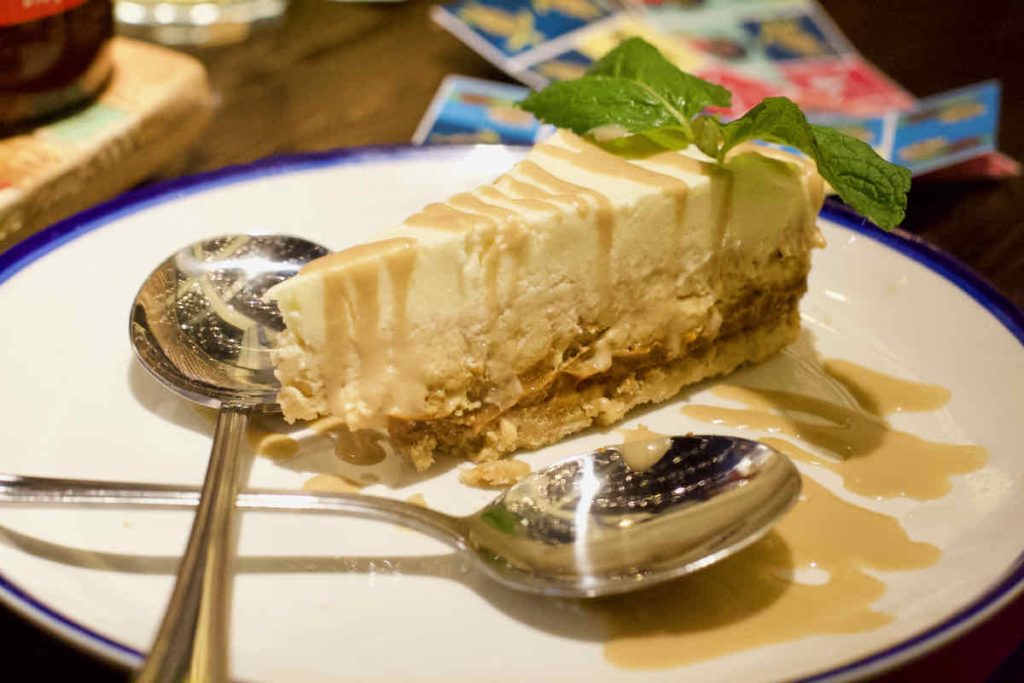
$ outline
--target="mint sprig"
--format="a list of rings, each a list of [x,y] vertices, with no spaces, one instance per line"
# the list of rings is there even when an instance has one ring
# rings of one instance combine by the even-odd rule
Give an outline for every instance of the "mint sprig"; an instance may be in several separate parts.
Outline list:
[[[652,89],[638,82],[621,77],[589,75],[579,79],[553,83],[543,90],[529,96],[520,103],[521,107],[543,118],[556,112],[560,127],[586,132],[605,126],[619,126],[633,133],[670,127],[689,127],[689,118],[671,106]]]
[[[729,106],[732,96],[726,89],[680,71],[653,46],[639,38],[629,38],[593,65],[585,77],[569,81],[557,82],[523,100],[519,105],[541,120],[585,136],[613,153],[634,158],[693,145],[725,165],[728,152],[742,142],[756,139],[797,148],[814,160],[820,173],[846,203],[886,230],[898,225],[904,217],[911,172],[884,160],[866,143],[829,128],[810,124],[795,103],[784,97],[767,98],[739,118],[724,125],[716,116],[699,113],[709,106]],[[602,134],[610,128],[627,134],[608,139]]]
[[[590,68],[587,74],[627,80],[644,88],[658,99],[659,103],[684,125],[694,116],[707,106],[727,107],[731,105],[731,93],[722,86],[710,83],[682,71],[669,61],[652,45],[639,38],[631,38],[624,41]]]
[[[795,103],[784,97],[766,98],[741,117],[724,125],[709,117],[708,136],[713,142],[703,144],[713,150],[716,123],[719,145],[714,156],[720,160],[736,145],[747,140],[758,139],[790,146],[803,152],[814,160],[821,175],[850,206],[880,226],[887,229],[897,226],[905,217],[906,195],[910,188],[910,170],[884,161],[867,143],[827,127],[809,124],[805,116]]]
[[[644,156],[655,151],[684,148],[693,142],[692,117],[707,106],[730,106],[732,94],[724,88],[683,72],[670,62],[653,46],[639,38],[631,38],[624,41],[592,66],[585,77],[568,81],[556,82],[520,102],[520,107],[553,124],[584,135],[606,126],[616,126],[633,135],[609,141],[594,141],[614,152],[628,157]]]

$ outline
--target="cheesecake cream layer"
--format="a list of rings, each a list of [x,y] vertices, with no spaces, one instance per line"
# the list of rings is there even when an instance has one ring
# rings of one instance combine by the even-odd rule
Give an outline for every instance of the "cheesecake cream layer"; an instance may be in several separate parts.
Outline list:
[[[395,434],[431,433],[434,421],[445,420],[467,431],[464,449],[479,449],[483,433],[501,433],[503,419],[528,397],[535,407],[550,399],[555,377],[570,377],[574,383],[622,374],[620,368],[641,358],[665,366],[720,337],[758,328],[767,336],[784,319],[790,328],[809,266],[808,251],[821,240],[814,221],[822,200],[822,182],[810,164],[782,152],[742,149],[723,166],[706,161],[698,152],[668,152],[635,162],[613,156],[569,133],[560,131],[493,183],[428,206],[375,241],[324,257],[271,290],[288,326],[276,356],[282,410],[289,421],[333,413],[351,429],[383,429]],[[421,452],[437,441],[436,435],[419,438]],[[547,383],[547,398],[536,398],[540,379]],[[415,458],[418,466],[429,464],[429,452]]]

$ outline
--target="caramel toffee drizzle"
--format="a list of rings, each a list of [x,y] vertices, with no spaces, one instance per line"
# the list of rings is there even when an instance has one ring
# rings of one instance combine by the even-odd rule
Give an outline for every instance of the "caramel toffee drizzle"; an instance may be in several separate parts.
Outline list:
[[[673,152],[667,152],[650,157],[647,161],[651,163],[685,173],[708,177],[713,180],[717,178],[727,185],[723,188],[712,187],[713,192],[717,189],[719,196],[717,200],[713,199],[714,205],[718,207],[716,218],[717,235],[722,236],[731,212],[731,189],[732,173],[720,167],[716,164],[693,158],[684,154]],[[677,222],[681,229],[685,216],[686,206],[690,186],[686,185],[682,195],[677,197]]]
[[[674,223],[678,240],[684,225],[689,194],[689,186],[684,180],[648,169],[606,153],[588,144],[573,144],[571,149],[548,145],[543,147],[544,153],[554,158],[568,162],[585,171],[618,179],[622,178],[643,185],[664,191],[673,198],[674,208]],[[610,259],[614,224],[609,224],[608,228],[600,228],[600,246],[603,254],[608,254],[601,270],[608,269],[608,288],[611,284]]]
[[[528,239],[529,232],[526,226],[520,219],[510,224],[510,228],[504,235],[506,247],[512,256],[513,270],[509,279],[510,289],[508,296],[509,300],[513,300],[518,294],[519,273],[527,257],[529,244]],[[511,197],[493,185],[480,187],[477,191],[480,195],[494,201],[511,203],[515,206],[546,213],[557,212],[558,208],[555,204],[535,199]]]
[[[495,229],[496,225],[493,219],[477,214],[459,209],[447,203],[433,203],[406,219],[405,224],[409,226],[459,232],[469,232],[481,229]]]
[[[549,190],[539,185],[506,175],[496,181],[518,196],[512,201],[523,202],[529,202],[539,209],[543,208],[550,211],[560,211],[562,205],[569,204],[576,212],[577,216],[583,218],[595,209],[591,202],[577,194],[560,193],[556,190]],[[535,182],[543,182],[544,178],[552,179],[559,182],[564,182],[547,173],[532,161],[523,161],[517,168],[525,173],[529,179]],[[603,195],[594,196],[588,195],[594,202],[599,202],[603,199]],[[575,186],[582,192],[593,192],[585,188]],[[612,211],[610,201],[607,208]],[[615,214],[610,213],[612,222]]]
[[[268,418],[257,417],[249,421],[247,432],[247,440],[250,447],[257,454],[275,461],[287,460],[296,456],[299,452],[300,446],[297,440],[286,433],[277,430]]]
[[[629,669],[655,669],[679,666],[751,648],[822,634],[840,634],[871,630],[891,622],[893,617],[871,606],[885,594],[885,584],[869,572],[918,569],[936,563],[941,553],[934,545],[912,541],[895,519],[845,502],[805,476],[801,500],[768,536],[736,555],[699,572],[650,590],[602,601],[598,609],[610,629],[604,655],[614,665]],[[801,573],[811,573],[811,578],[800,580]]]
[[[309,425],[317,435],[330,438],[334,445],[335,455],[341,460],[352,465],[363,466],[374,465],[384,460],[388,455],[380,443],[380,437],[376,432],[365,430],[351,431],[340,418],[328,417],[313,422]]]
[[[325,291],[341,294],[324,297],[324,315],[327,339],[324,364],[321,370],[330,397],[337,396],[339,388],[349,381],[359,381],[361,392],[376,400],[383,398],[381,392],[393,384],[379,381],[387,372],[408,372],[410,381],[415,377],[415,368],[407,365],[403,351],[409,341],[405,312],[409,283],[415,262],[415,241],[408,238],[397,238],[358,246],[320,259],[311,270],[323,272]],[[385,332],[381,314],[381,276],[387,276],[393,304],[389,330]],[[360,360],[358,379],[345,378],[342,371],[351,355],[356,355]],[[416,382],[410,382],[410,392],[415,391]],[[329,406],[331,412],[340,412],[336,406]],[[409,397],[391,397],[401,400],[413,398]],[[386,264],[382,274],[381,263]]]
[[[599,609],[610,627],[604,655],[615,665],[629,669],[658,669],[684,665],[755,647],[822,634],[838,634],[872,630],[893,621],[893,616],[872,607],[885,593],[885,583],[871,575],[872,571],[916,570],[934,564],[942,554],[936,546],[912,540],[896,519],[846,502],[805,476],[800,500],[767,537],[733,557],[700,572],[638,594],[604,600]],[[838,381],[858,403],[857,409],[807,396],[778,391],[727,386],[715,390],[715,394],[747,405],[743,410],[687,405],[684,414],[716,422],[767,429],[794,436],[843,458],[835,460],[816,455],[786,439],[775,437],[762,440],[795,458],[823,463],[842,476],[847,487],[874,495],[928,494],[916,497],[935,497],[948,489],[949,475],[976,469],[985,462],[983,448],[931,444],[891,429],[881,415],[898,410],[936,410],[948,400],[949,392],[940,387],[897,379],[844,361],[827,361],[819,370]],[[659,435],[644,426],[619,430],[626,442],[651,439]]]
[[[476,228],[472,241],[476,247],[480,259],[487,307],[492,312],[496,311],[499,305],[497,288],[499,276],[500,256],[495,248],[497,233],[499,227],[509,214],[504,210],[488,204],[468,193],[463,193],[450,198],[445,205],[455,211],[482,219],[483,223]]]
[[[895,518],[848,503],[805,476],[800,501],[769,535],[737,555],[700,572],[638,594],[604,599],[590,606],[608,625],[605,657],[616,666],[636,670],[675,667],[751,648],[822,634],[840,634],[872,630],[893,621],[893,616],[872,607],[885,594],[885,583],[871,573],[920,569],[935,563],[942,553],[933,545],[912,540]],[[881,416],[892,411],[933,410],[942,406],[950,395],[944,388],[896,379],[845,361],[826,361],[820,371],[838,381],[857,402],[857,409],[791,392],[730,386],[719,387],[715,394],[744,405],[742,409],[687,405],[685,414],[739,426],[766,428],[798,439],[842,457],[834,460],[811,452],[787,439],[774,437],[763,440],[797,459],[822,463],[842,476],[847,487],[874,495],[941,494],[948,486],[949,474],[979,468],[984,461],[983,449],[949,445],[951,458],[927,456],[910,467],[901,461],[894,470],[905,480],[899,487],[891,486],[893,470],[884,468],[885,461],[902,458],[901,451],[918,449],[912,440],[881,447],[894,432]],[[313,422],[313,433],[331,435],[341,458],[359,464],[374,463],[383,453],[379,444],[345,429],[335,417]],[[291,457],[302,445],[259,419],[249,436],[270,457]],[[355,492],[359,485],[341,476],[322,474],[307,480],[304,489]],[[618,430],[626,444],[666,437],[642,425]],[[931,482],[919,489],[912,483],[923,479]]]
[[[558,210],[559,206],[551,192],[541,187],[518,179],[510,175],[504,175],[495,183],[507,188],[509,192],[514,193],[520,201],[536,202],[547,209]],[[576,201],[571,201],[579,215],[585,215],[587,208],[586,204]],[[518,168],[522,169],[525,162],[521,162]]]
[[[718,168],[714,168],[709,172],[713,179],[717,178],[720,182],[712,185],[718,189],[718,207],[715,231],[716,235],[716,241],[720,246],[724,241],[728,224],[731,219],[733,203],[734,174],[727,170]]]
[[[616,178],[624,178],[640,184],[664,190],[674,197],[675,222],[677,229],[681,228],[685,219],[689,188],[688,184],[681,179],[651,170],[604,152],[589,144],[581,143],[574,143],[571,150],[550,146],[544,148],[546,153],[570,162],[585,170]],[[684,159],[683,155],[675,153],[667,156]],[[686,161],[672,163],[680,163],[686,165]]]
[[[623,438],[623,442],[619,447],[619,451],[626,465],[633,471],[644,471],[655,465],[669,449],[671,445],[670,437],[655,432],[641,424],[634,428],[623,428],[616,430]]]
[[[953,475],[966,473],[980,468],[987,460],[986,450],[977,446],[933,442],[892,428],[882,415],[892,410],[936,409],[948,400],[948,392],[941,388],[888,377],[847,362],[831,361],[825,365],[825,372],[841,382],[857,402],[856,409],[817,398],[791,392],[724,385],[712,390],[716,396],[742,404],[745,408],[727,408],[705,405],[688,405],[682,409],[685,415],[709,422],[782,434],[797,438],[829,454],[823,456],[772,437],[764,440],[795,458],[827,468],[841,475],[846,488],[858,494],[877,497],[907,497],[921,500],[938,498],[949,492]]]
[[[336,475],[326,474],[317,474],[306,481],[302,486],[303,490],[328,493],[358,493],[361,488],[358,484],[348,479]]]
[[[603,296],[610,297],[611,283],[611,257],[614,234],[615,214],[610,200],[598,191],[560,179],[530,159],[517,165],[520,178],[505,176],[498,182],[527,201],[538,202],[549,207],[562,198],[573,201],[581,215],[595,205],[597,210],[598,248],[602,263],[598,266],[599,284]],[[604,153],[585,145],[572,145],[571,149],[552,145],[540,147],[547,156],[567,162],[583,170],[616,178],[623,178],[668,192],[673,197],[675,225],[679,231],[684,226],[689,193],[689,185],[682,179],[654,171]],[[720,188],[719,233],[723,232],[729,217],[731,201],[731,174],[726,173]],[[712,166],[677,154],[665,155],[666,163],[689,172],[710,173]],[[668,161],[669,157],[679,157],[678,161]],[[499,193],[496,188],[487,188],[490,192]]]
[[[460,209],[474,212],[484,216],[493,221],[495,226],[505,224],[499,243],[497,234],[493,233],[485,238],[485,251],[482,257],[485,271],[485,279],[488,305],[491,311],[497,311],[500,304],[498,288],[500,273],[502,252],[506,251],[513,256],[513,269],[508,279],[513,288],[509,293],[509,300],[515,296],[515,286],[519,269],[524,256],[525,228],[517,215],[508,209],[486,202],[472,193],[461,193],[448,200],[450,204]],[[499,245],[508,249],[499,249]]]
[[[557,210],[559,201],[571,203],[576,210],[578,216],[585,217],[593,208],[590,202],[594,202],[600,208],[603,204],[611,211],[611,206],[607,199],[593,191],[562,180],[549,173],[531,160],[524,160],[517,165],[516,169],[521,172],[525,180],[518,179],[511,176],[502,177],[510,189],[525,198],[544,202]],[[545,189],[545,183],[556,190]],[[582,195],[586,195],[589,199],[584,199]]]
[[[360,360],[360,382],[362,389],[377,393],[372,386],[374,378],[380,377],[386,370],[386,357],[384,347],[379,337],[380,323],[380,281],[378,268],[371,267],[365,274],[355,272],[349,281],[350,295],[347,300],[346,312],[349,318],[355,354]]]
[[[880,416],[896,412],[909,411],[931,411],[939,409],[946,405],[950,398],[949,390],[940,386],[926,384],[900,379],[842,360],[826,360],[823,365],[824,373],[841,383],[850,393],[859,405],[872,414]]]
[[[325,438],[332,442],[334,453],[340,461],[357,466],[370,466],[381,463],[388,455],[381,443],[381,437],[377,432],[370,430],[351,431],[338,417],[324,417],[307,423],[308,432],[296,434],[293,429],[274,418],[258,417],[250,422],[248,430],[248,441],[252,449],[259,455],[277,461],[292,459],[320,448]]]
[[[552,146],[543,147],[545,155],[568,162],[580,169],[597,174],[619,179],[626,179],[650,187],[671,191],[681,191],[684,198],[688,187],[682,180],[647,169],[588,146],[575,147],[571,149]],[[683,218],[678,214],[679,205],[677,205],[677,219]],[[682,208],[685,212],[685,201]]]
[[[474,213],[492,220],[494,227],[513,217],[513,212],[496,205],[488,203],[471,193],[466,192],[455,195],[447,201],[449,205],[459,210]]]
[[[515,211],[486,201],[480,197],[485,194],[493,199],[515,201],[505,197],[497,189],[484,187],[474,193],[466,192],[455,195],[444,203],[432,204],[405,222],[411,226],[472,233],[482,268],[486,302],[489,310],[496,311],[500,305],[498,288],[502,254],[502,246],[510,246],[516,272],[523,257],[522,240],[514,238],[523,232],[520,219]],[[499,241],[499,233],[506,238]],[[515,277],[509,279],[514,283]]]
[[[650,429],[643,424],[639,424],[633,428],[620,428],[615,431],[623,437],[623,443],[628,443],[647,440],[654,439],[666,436]]]
[[[506,245],[513,258],[514,269],[510,278],[511,290],[508,295],[510,299],[514,299],[518,291],[519,279],[519,270],[526,259],[528,231],[523,223],[518,220],[511,224],[504,237]],[[557,211],[555,205],[537,200],[511,198],[493,185],[485,185],[477,190],[480,196],[493,201],[513,203],[513,205],[534,211],[548,212]]]
[[[558,210],[558,206],[554,203],[533,197],[522,196],[517,198],[509,195],[492,185],[480,187],[477,191],[481,197],[494,201],[507,202],[523,208],[540,212],[554,212]],[[513,182],[536,190],[544,197],[551,196],[541,190],[512,179],[505,179],[511,189]]]
[[[685,182],[677,178],[650,170],[611,154],[607,153],[592,145],[581,142],[572,144],[567,148],[550,145],[542,147],[544,153],[570,162],[578,167],[592,172],[617,178],[625,178],[644,185],[670,190],[675,190],[681,186],[685,187]]]
[[[451,199],[445,203],[437,203],[429,205],[420,212],[406,219],[407,226],[479,234],[480,257],[484,271],[488,304],[493,311],[497,306],[496,284],[498,277],[496,269],[497,256],[490,251],[500,221],[504,216],[498,216],[497,207],[489,207],[486,214],[458,208]],[[461,268],[458,273],[460,290],[465,292],[465,284]],[[465,192],[465,196],[472,196]]]
[[[386,265],[392,296],[392,310],[390,356],[391,365],[406,381],[396,383],[395,390],[404,394],[397,397],[399,405],[411,410],[421,402],[426,391],[421,382],[416,379],[420,374],[411,346],[410,332],[408,328],[407,311],[408,296],[411,279],[416,260],[416,252],[412,248],[400,252],[386,261]]]
[[[611,256],[615,223],[615,214],[611,201],[604,195],[596,191],[561,179],[548,172],[533,161],[525,160],[517,167],[526,179],[541,186],[545,186],[554,189],[549,196],[562,194],[576,197],[578,210],[583,211],[587,204],[581,197],[587,197],[596,207],[596,215],[599,263],[597,270],[599,290],[603,302],[608,302],[611,297]],[[545,147],[546,150],[558,148]]]

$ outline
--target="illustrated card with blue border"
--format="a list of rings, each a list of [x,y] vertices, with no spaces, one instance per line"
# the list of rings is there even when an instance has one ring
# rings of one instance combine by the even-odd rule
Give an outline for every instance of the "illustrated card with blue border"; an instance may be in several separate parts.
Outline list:
[[[894,162],[907,166],[915,173],[922,173],[995,151],[1001,90],[998,81],[987,81],[981,83],[920,100],[913,110],[900,116],[895,135]]]
[[[545,130],[531,114],[515,107],[515,103],[530,92],[526,87],[452,75],[444,79],[413,137],[414,144],[474,144],[478,143],[533,144]]]
[[[616,14],[611,0],[457,0],[431,9],[431,15],[434,20],[487,59],[509,74],[521,70],[516,58],[521,57],[554,40]]]

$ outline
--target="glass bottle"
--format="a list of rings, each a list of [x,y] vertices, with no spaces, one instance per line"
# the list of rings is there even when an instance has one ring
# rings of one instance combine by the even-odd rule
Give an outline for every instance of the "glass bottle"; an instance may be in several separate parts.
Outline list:
[[[106,84],[111,72],[110,40],[113,34],[113,17],[111,0],[0,0],[0,133],[74,107],[96,96]]]

